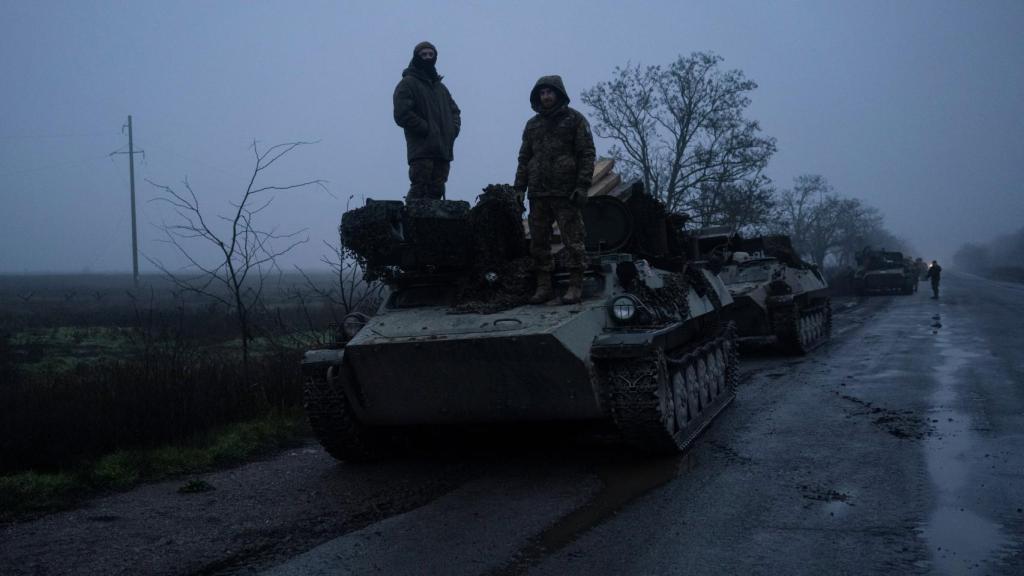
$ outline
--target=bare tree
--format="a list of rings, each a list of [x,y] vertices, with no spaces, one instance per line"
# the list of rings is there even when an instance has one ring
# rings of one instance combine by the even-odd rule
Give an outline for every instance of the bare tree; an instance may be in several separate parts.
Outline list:
[[[615,142],[609,153],[625,171],[625,176],[642,179],[646,191],[665,202],[670,211],[701,209],[702,193],[717,192],[745,181],[756,186],[762,179],[761,173],[775,150],[775,139],[761,135],[759,123],[744,116],[750,101],[748,94],[758,86],[738,70],[721,71],[722,57],[706,52],[696,52],[686,57],[681,56],[667,67],[632,65],[615,69],[612,79],[598,84],[582,93],[582,101],[593,109],[594,128],[597,135]],[[716,221],[716,215],[704,214],[705,221]]]
[[[881,212],[875,208],[862,203],[849,219],[842,225],[841,238],[833,254],[838,265],[851,268],[856,262],[856,255],[866,247],[891,251],[900,251],[906,256],[911,256],[913,251],[909,243],[889,230],[884,223],[884,218]]]
[[[330,249],[330,254],[321,257],[321,262],[328,265],[337,278],[336,288],[326,289],[320,286],[300,268],[295,268],[304,278],[306,287],[323,301],[329,303],[332,314],[339,308],[344,315],[353,312],[361,312],[368,315],[373,313],[379,305],[385,289],[385,284],[378,279],[367,276],[364,263],[344,242],[339,236],[339,244],[324,241],[324,245]],[[307,310],[303,294],[296,292],[295,297],[306,311]],[[332,319],[335,324],[340,324],[341,319],[335,315]],[[346,205],[347,211],[354,196],[350,196]]]
[[[256,183],[274,163],[297,148],[312,142],[290,142],[275,145],[263,150],[253,141],[254,165],[249,181],[231,215],[211,218],[200,205],[199,198],[187,180],[182,183],[184,191],[151,182],[162,194],[153,200],[171,206],[177,218],[175,223],[159,225],[165,235],[164,242],[170,244],[187,263],[183,269],[172,271],[159,260],[146,256],[148,260],[169,278],[179,290],[205,296],[226,306],[234,316],[241,341],[244,377],[249,378],[249,346],[253,336],[252,313],[260,306],[268,273],[278,269],[276,259],[308,240],[305,229],[289,232],[278,232],[275,227],[268,230],[257,226],[255,219],[270,206],[274,199],[266,193],[316,186],[326,189],[324,181],[318,179],[284,185],[264,185]],[[207,264],[195,251],[196,243],[214,247],[216,256]]]
[[[876,209],[855,198],[845,198],[835,193],[833,188],[823,176],[806,174],[795,177],[793,188],[782,191],[778,203],[778,212],[774,231],[790,235],[796,250],[821,268],[830,256],[839,265],[852,265],[855,254],[866,246],[885,247],[890,250],[901,250],[907,244],[885,228],[883,215]]]
[[[740,181],[709,183],[700,187],[689,203],[689,213],[694,222],[703,227],[707,226],[724,225],[736,230],[755,234],[763,231],[772,223],[772,217],[776,210],[776,193],[770,179],[759,173]]]
[[[808,256],[817,266],[822,266],[826,255],[839,241],[840,233],[837,227],[849,206],[843,205],[842,200],[834,194],[832,187],[822,175],[801,175],[794,178],[794,187],[785,190],[780,194],[778,231],[788,234],[791,238],[795,249],[804,256]]]
[[[956,269],[976,274],[984,275],[988,274],[992,265],[992,261],[991,248],[986,244],[965,243],[958,249],[953,258],[953,264]]]

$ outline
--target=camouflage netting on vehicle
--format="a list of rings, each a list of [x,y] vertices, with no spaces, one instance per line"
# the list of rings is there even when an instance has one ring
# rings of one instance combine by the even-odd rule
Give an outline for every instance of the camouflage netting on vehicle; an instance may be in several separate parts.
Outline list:
[[[400,257],[400,244],[404,239],[402,233],[401,216],[403,205],[401,201],[380,201],[368,200],[365,206],[347,211],[343,214],[339,230],[342,246],[354,252],[363,264],[370,264],[375,267],[397,264]]]
[[[406,271],[469,267],[471,255],[471,233],[468,219],[470,206],[466,201],[424,200],[410,200],[407,205],[400,201],[380,201],[368,200],[365,206],[347,211],[342,217],[340,235],[343,249],[353,251],[370,276],[386,276],[391,268]]]
[[[715,309],[721,308],[721,301],[718,294],[699,268],[692,266],[687,266],[682,273],[674,273],[663,278],[664,285],[660,288],[653,289],[641,283],[637,283],[630,291],[639,298],[642,303],[649,308],[655,317],[653,319],[656,324],[663,324],[688,319],[690,315],[688,295],[691,289],[699,296],[708,297]]]
[[[469,202],[423,199],[410,199],[406,204],[403,220],[404,234],[407,242],[412,248],[412,252],[406,254],[400,264],[403,268],[438,267],[460,267],[468,265],[470,254],[470,230],[467,223],[470,209]]]
[[[526,255],[528,247],[522,222],[523,207],[511,185],[503,184],[493,184],[485,187],[476,204],[469,213],[470,228],[473,239],[473,260],[475,269],[482,272],[497,271],[513,260]]]
[[[489,314],[526,304],[535,286],[532,259],[528,257],[521,257],[507,263],[502,273],[476,274],[465,278],[460,282],[454,304],[448,312],[453,314],[472,313]]]
[[[469,221],[472,238],[473,272],[460,282],[452,313],[492,313],[525,304],[534,286],[531,260],[527,257],[528,247],[522,222],[524,208],[518,199],[512,186],[505,184],[493,184],[486,187],[469,214]]]
[[[641,282],[635,282],[630,290],[650,311],[655,316],[651,320],[656,324],[665,324],[688,318],[688,301],[687,297],[689,290],[687,279],[683,274],[671,274],[663,278],[664,285],[660,288],[651,288]]]

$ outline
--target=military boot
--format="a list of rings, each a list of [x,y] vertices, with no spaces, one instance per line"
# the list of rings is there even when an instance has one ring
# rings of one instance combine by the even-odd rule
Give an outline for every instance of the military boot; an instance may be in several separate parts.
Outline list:
[[[549,301],[554,297],[554,293],[552,285],[551,272],[537,272],[537,285],[536,290],[529,300],[530,304],[541,304]]]
[[[562,297],[562,302],[566,304],[572,304],[580,302],[582,295],[583,270],[571,270],[569,278],[569,285],[565,293]]]

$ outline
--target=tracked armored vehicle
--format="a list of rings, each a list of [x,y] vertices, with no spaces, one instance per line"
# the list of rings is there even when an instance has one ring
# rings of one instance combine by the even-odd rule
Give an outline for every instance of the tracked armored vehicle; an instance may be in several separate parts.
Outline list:
[[[372,459],[383,452],[392,436],[411,426],[503,422],[611,422],[629,443],[649,453],[682,451],[734,397],[738,361],[733,328],[723,320],[723,310],[732,303],[729,292],[717,277],[691,261],[679,221],[667,216],[663,206],[636,187],[629,198],[593,197],[584,212],[589,256],[582,302],[575,304],[526,305],[533,287],[520,206],[507,186],[490,186],[471,210],[467,202],[424,200],[408,202],[372,202],[343,214],[341,232],[344,244],[358,254],[370,274],[383,278],[391,291],[375,316],[355,318],[346,331],[350,337],[333,347],[305,353],[305,406],[314,432],[331,455],[346,461]],[[556,286],[568,281],[555,246]]]
[[[918,284],[917,273],[913,266],[912,262],[905,258],[901,252],[878,250],[866,248],[856,256],[857,265],[853,280],[855,292],[859,295],[894,293],[909,295],[915,292]]]
[[[803,261],[793,248],[789,236],[775,235],[744,239],[738,233],[702,234],[700,241],[703,252],[716,262],[720,277],[727,286],[734,300],[734,306],[729,309],[728,317],[737,325],[740,342],[774,345],[786,353],[804,354],[831,338],[832,318],[830,292],[827,282],[816,266]]]

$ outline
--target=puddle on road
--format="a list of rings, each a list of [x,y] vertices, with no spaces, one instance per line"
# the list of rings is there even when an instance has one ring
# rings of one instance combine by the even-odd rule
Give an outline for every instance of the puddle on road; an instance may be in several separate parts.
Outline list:
[[[1002,532],[999,525],[979,516],[964,508],[944,506],[934,511],[922,533],[932,547],[935,568],[943,574],[965,574],[1009,551],[1010,541]]]
[[[969,510],[961,501],[972,469],[970,460],[977,456],[979,441],[968,414],[958,409],[965,401],[958,389],[962,386],[960,372],[973,360],[982,355],[973,350],[967,338],[956,338],[948,326],[942,330],[941,318],[935,315],[931,326],[942,362],[932,367],[939,388],[931,396],[928,418],[934,432],[927,437],[925,444],[927,468],[937,490],[937,506],[920,532],[929,544],[937,571],[944,574],[964,574],[1008,552],[1012,543],[1000,525]]]
[[[680,457],[656,459],[645,459],[641,456],[623,455],[598,465],[597,473],[603,484],[602,490],[586,504],[563,518],[545,531],[531,539],[527,545],[519,551],[509,564],[501,568],[487,573],[487,576],[511,576],[525,573],[547,556],[574,542],[580,535],[599,524],[637,498],[667,483],[681,473],[694,469],[697,465],[696,457],[689,451]]]

